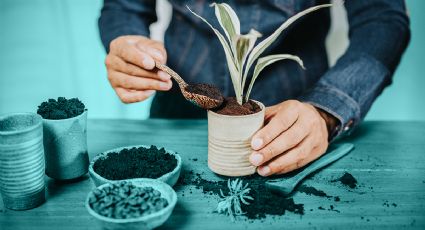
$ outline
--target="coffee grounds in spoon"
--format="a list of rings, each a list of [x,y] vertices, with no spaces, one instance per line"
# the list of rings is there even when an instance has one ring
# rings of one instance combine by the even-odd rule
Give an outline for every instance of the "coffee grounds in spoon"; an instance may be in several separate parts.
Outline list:
[[[185,87],[185,89],[187,92],[205,96],[216,100],[221,100],[223,97],[220,91],[217,87],[214,86],[209,84],[205,84],[201,83],[202,84],[190,84]]]
[[[151,178],[156,179],[167,173],[171,172],[177,165],[177,160],[173,155],[166,152],[164,148],[159,149],[155,146],[151,146],[150,148],[138,147],[139,148],[124,149],[118,152],[114,152],[108,153],[107,157],[101,158],[94,163],[93,170],[101,176],[109,180],[118,180],[138,178]]]

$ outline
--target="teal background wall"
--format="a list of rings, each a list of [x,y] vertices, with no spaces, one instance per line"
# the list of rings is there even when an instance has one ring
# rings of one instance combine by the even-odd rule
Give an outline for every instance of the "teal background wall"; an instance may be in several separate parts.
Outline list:
[[[78,97],[89,107],[89,117],[96,118],[131,118],[142,119],[147,117],[150,101],[129,105],[125,105],[120,102],[107,82],[106,73],[103,62],[105,54],[99,39],[97,27],[97,20],[101,4],[101,0],[0,0],[0,114],[9,112],[28,111],[35,111],[38,104],[47,98],[60,96],[73,97]],[[425,8],[425,0],[407,0],[411,20],[412,36],[410,45],[395,75],[393,85],[388,88],[373,106],[366,119],[373,120],[425,120],[425,89],[425,79],[419,71],[425,63],[423,56],[425,52],[425,16],[423,12]]]

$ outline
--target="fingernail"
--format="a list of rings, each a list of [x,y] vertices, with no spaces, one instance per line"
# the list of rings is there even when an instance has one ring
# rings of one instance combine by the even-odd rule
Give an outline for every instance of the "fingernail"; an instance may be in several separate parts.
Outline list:
[[[153,95],[155,92],[155,90],[148,90],[144,92],[147,94],[145,95],[149,96]]]
[[[251,147],[255,150],[257,150],[261,148],[263,144],[263,140],[259,138],[256,138],[252,139],[251,143]]]
[[[258,174],[260,174],[262,176],[268,176],[270,173],[271,172],[270,167],[266,166],[265,167],[261,167],[257,169]]]
[[[144,58],[142,62],[142,64],[143,64],[145,68],[152,69],[155,65],[154,61],[150,58]]]
[[[168,90],[170,87],[168,83],[161,82],[159,85],[161,89]]]
[[[156,49],[151,48],[147,48],[146,51],[147,52],[151,55],[153,56],[157,59],[161,61],[163,61],[164,58],[161,52]]]
[[[163,71],[158,71],[158,75],[161,80],[168,80],[172,77],[170,75]]]
[[[253,153],[250,157],[250,161],[253,165],[258,166],[262,163],[263,160],[263,156],[261,154],[257,153]]]

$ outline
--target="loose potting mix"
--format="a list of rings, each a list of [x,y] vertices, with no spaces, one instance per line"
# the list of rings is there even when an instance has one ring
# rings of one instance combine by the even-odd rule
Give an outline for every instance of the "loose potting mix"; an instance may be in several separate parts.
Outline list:
[[[188,92],[197,94],[209,97],[210,98],[218,100],[222,99],[222,95],[218,88],[215,87],[215,86],[208,84],[190,84],[185,88]]]
[[[247,115],[256,113],[260,111],[261,111],[261,107],[258,104],[251,100],[241,105],[240,105],[234,97],[229,97],[227,98],[226,98],[221,106],[214,110],[214,112],[224,115],[233,115],[237,116],[242,115]]]
[[[93,167],[94,171],[103,177],[110,180],[118,180],[138,178],[151,178],[156,179],[167,173],[172,171],[177,165],[177,160],[173,155],[166,152],[164,148],[159,149],[153,145],[149,148],[139,147],[138,148],[124,149],[119,152],[112,152],[103,158],[101,158],[94,163]]]
[[[161,193],[151,187],[138,187],[127,181],[123,181],[118,183],[114,183],[100,189],[95,189],[92,196],[89,199],[89,205],[95,212],[103,216],[117,219],[138,218],[156,212],[168,206],[168,201],[164,198],[161,197]]]
[[[38,107],[37,113],[45,119],[57,120],[70,118],[75,117],[81,114],[85,111],[85,106],[79,99],[75,98],[67,99],[64,97],[58,97],[58,100],[52,99],[48,99],[48,101],[41,103]]]

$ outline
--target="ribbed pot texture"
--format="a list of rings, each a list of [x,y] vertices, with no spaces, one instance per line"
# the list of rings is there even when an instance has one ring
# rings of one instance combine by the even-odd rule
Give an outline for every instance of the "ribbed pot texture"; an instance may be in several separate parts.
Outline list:
[[[254,174],[257,168],[249,162],[249,157],[253,150],[251,148],[250,144],[253,134],[263,126],[265,110],[262,103],[255,101],[261,107],[262,111],[250,115],[236,116],[222,115],[208,110],[208,167],[214,172],[221,175],[230,176],[244,176]]]
[[[31,113],[17,113],[5,115],[0,117],[0,191],[6,208],[17,210],[24,210],[34,208],[42,204],[45,200],[45,183],[44,179],[45,165],[43,142],[43,138],[42,119],[39,115]]]
[[[44,141],[44,146],[46,162],[46,174],[50,177],[59,180],[66,180],[80,177],[88,172],[89,161],[87,147],[87,111],[78,116],[69,119],[55,120],[43,119]]]

